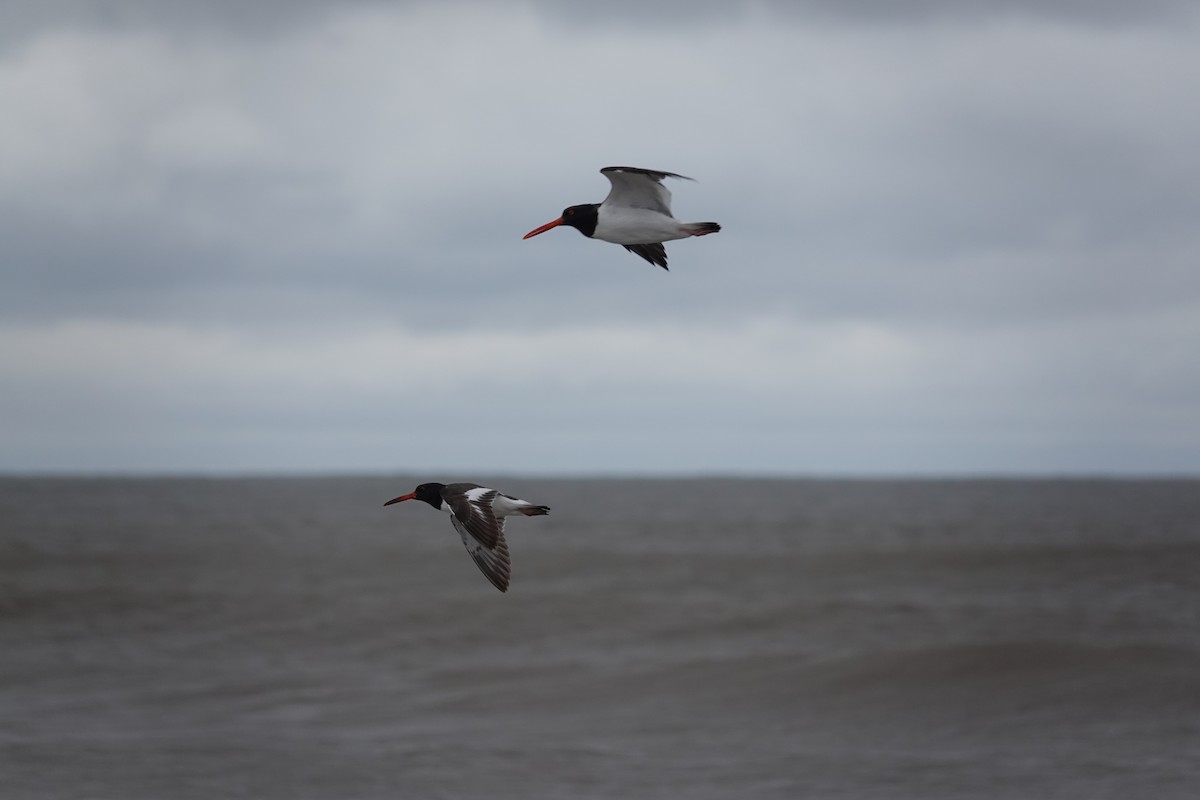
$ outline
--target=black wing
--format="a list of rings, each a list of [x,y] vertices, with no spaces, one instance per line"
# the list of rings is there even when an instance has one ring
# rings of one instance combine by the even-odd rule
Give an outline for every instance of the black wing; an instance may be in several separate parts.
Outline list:
[[[510,556],[506,543],[501,533],[495,543],[489,546],[478,540],[456,516],[452,515],[451,520],[460,535],[467,550],[475,563],[488,580],[501,592],[507,592],[511,574]]]
[[[464,491],[451,491],[456,485],[448,486],[443,498],[450,505],[453,518],[459,521],[471,536],[488,547],[492,547],[502,540],[504,524],[502,518],[497,518],[491,508],[498,491],[476,486],[472,486]]]
[[[641,257],[654,265],[659,266],[668,271],[666,250],[662,243],[647,244],[622,245],[629,251]]]

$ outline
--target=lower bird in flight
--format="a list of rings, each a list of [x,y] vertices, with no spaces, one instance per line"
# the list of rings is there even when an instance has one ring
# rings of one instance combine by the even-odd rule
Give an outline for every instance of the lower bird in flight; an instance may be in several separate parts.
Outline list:
[[[619,244],[652,264],[667,269],[667,257],[663,242],[695,236],[702,236],[720,231],[720,225],[714,222],[681,223],[673,217],[670,207],[671,194],[661,181],[666,177],[694,180],[675,173],[630,167],[605,167],[599,171],[608,178],[612,187],[604,201],[598,204],[583,204],[566,208],[560,217],[529,232],[522,238],[527,239],[561,225],[573,227],[588,237]]]
[[[473,483],[453,483],[448,485],[434,482],[421,484],[412,492],[386,501],[385,506],[413,499],[423,501],[437,509],[449,513],[454,527],[458,532],[469,554],[488,580],[503,593],[508,589],[510,578],[510,556],[504,536],[504,518],[517,513],[527,516],[547,515],[550,510],[548,506],[534,504]]]

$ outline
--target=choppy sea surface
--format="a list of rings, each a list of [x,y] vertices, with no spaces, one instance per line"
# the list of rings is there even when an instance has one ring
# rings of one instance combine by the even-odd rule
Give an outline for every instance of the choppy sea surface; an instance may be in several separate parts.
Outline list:
[[[485,479],[450,474],[424,479],[474,479],[554,509],[549,517],[510,520],[513,587],[501,595],[478,573],[445,516],[422,504],[381,505],[419,481],[404,476],[283,479],[0,479],[0,798],[56,798],[563,798],[1194,798],[1200,796],[1200,482],[1119,480],[935,481]]]

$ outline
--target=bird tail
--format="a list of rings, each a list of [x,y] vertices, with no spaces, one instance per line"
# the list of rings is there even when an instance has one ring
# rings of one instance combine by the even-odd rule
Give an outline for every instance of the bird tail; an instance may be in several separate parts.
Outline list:
[[[516,509],[525,516],[534,516],[547,515],[551,509],[547,506],[541,505],[539,506],[527,506]]]
[[[683,226],[684,231],[691,236],[701,236],[719,232],[721,227],[718,223],[712,222],[700,222],[696,223],[685,223]]]

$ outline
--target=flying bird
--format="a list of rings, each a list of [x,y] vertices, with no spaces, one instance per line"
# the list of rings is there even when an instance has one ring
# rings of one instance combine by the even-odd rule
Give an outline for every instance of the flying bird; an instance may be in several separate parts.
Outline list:
[[[550,510],[548,506],[534,504],[473,483],[454,483],[448,485],[434,482],[421,484],[412,492],[386,501],[385,506],[413,499],[424,501],[436,509],[449,513],[454,526],[475,563],[491,583],[503,593],[508,589],[510,578],[510,556],[504,536],[504,518],[517,513],[527,516],[547,515]]]
[[[599,171],[609,179],[612,186],[605,200],[598,204],[583,204],[565,208],[560,217],[529,232],[522,238],[527,239],[561,225],[573,227],[588,237],[618,244],[655,265],[667,270],[667,257],[663,242],[695,236],[702,236],[720,231],[720,225],[714,222],[682,223],[674,218],[670,209],[671,193],[661,182],[665,177],[694,180],[675,173],[630,167],[604,167]]]

